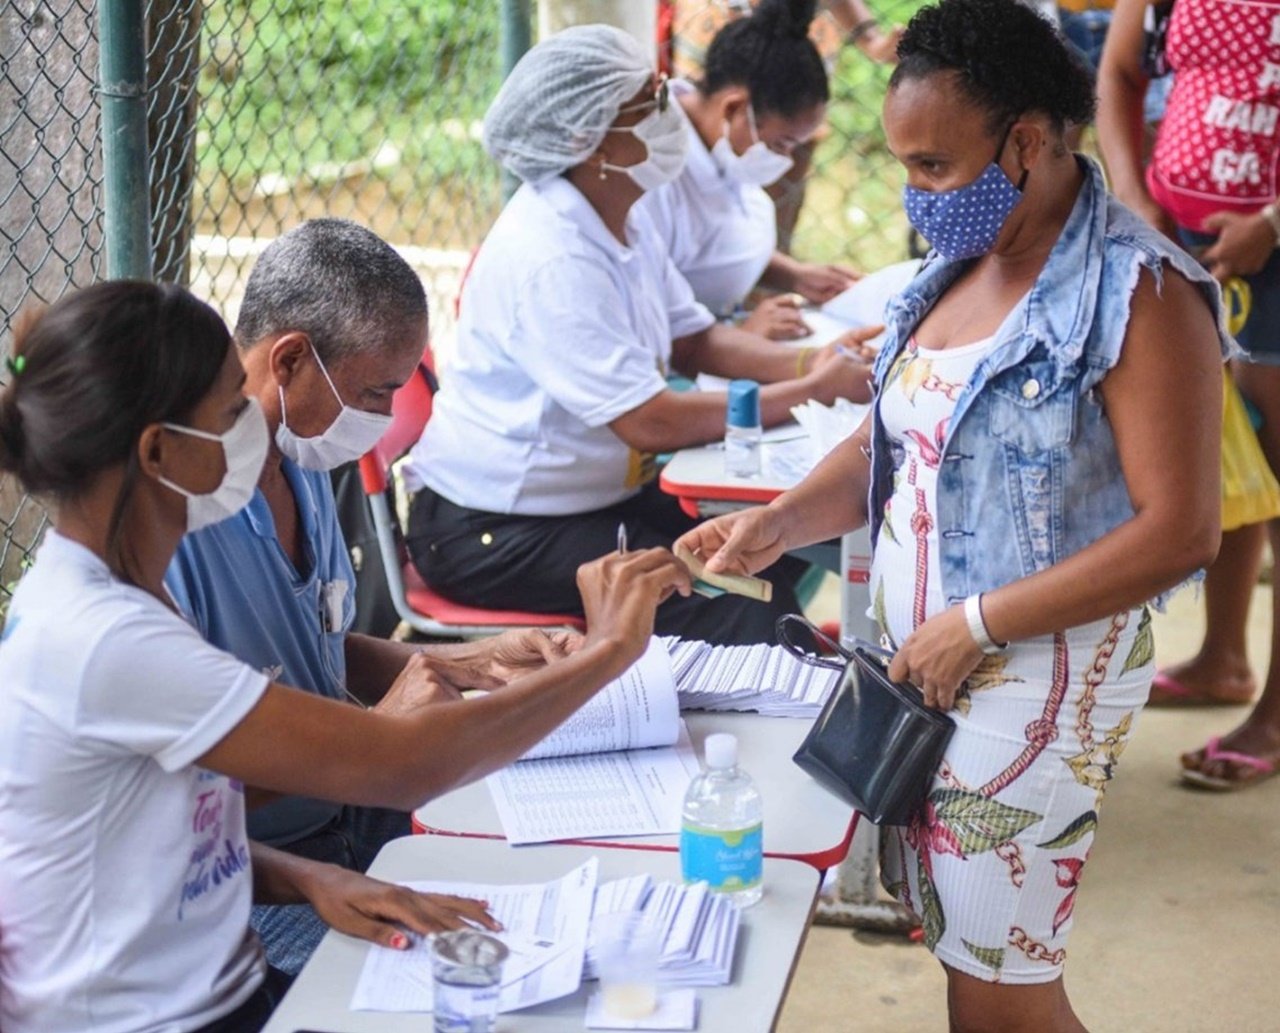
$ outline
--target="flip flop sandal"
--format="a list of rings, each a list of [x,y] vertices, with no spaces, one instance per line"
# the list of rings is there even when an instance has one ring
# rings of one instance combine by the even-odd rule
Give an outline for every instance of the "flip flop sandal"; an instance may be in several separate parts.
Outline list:
[[[1280,764],[1274,761],[1236,751],[1222,749],[1220,737],[1213,737],[1205,745],[1203,762],[1224,761],[1255,771],[1255,775],[1245,778],[1234,778],[1209,775],[1197,769],[1183,769],[1180,773],[1183,782],[1194,787],[1218,791],[1234,791],[1255,785],[1280,772]]]
[[[1160,672],[1153,677],[1151,694],[1147,706],[1172,708],[1181,707],[1213,707],[1242,706],[1252,702],[1252,694],[1248,697],[1240,699],[1223,699],[1196,692],[1188,686],[1167,674]]]

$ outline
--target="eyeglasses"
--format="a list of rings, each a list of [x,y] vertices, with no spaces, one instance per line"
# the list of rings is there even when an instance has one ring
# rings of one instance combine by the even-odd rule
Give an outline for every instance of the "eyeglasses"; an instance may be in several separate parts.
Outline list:
[[[621,115],[649,109],[655,106],[659,113],[664,113],[668,110],[670,103],[669,81],[667,74],[660,74],[657,78],[654,93],[652,99],[628,106],[620,108],[618,114]]]

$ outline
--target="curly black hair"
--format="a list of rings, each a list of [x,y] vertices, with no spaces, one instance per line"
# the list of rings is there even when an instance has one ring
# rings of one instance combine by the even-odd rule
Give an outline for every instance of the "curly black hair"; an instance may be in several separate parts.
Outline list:
[[[940,71],[955,71],[963,91],[989,114],[990,131],[997,133],[1027,111],[1045,112],[1060,131],[1068,124],[1083,125],[1093,121],[1095,110],[1094,75],[1047,20],[1017,0],[943,0],[921,9],[912,17],[898,46],[898,64],[890,80],[891,89],[904,80],[923,78]]]
[[[728,86],[746,86],[750,96],[755,115],[776,114],[788,119],[829,100],[829,89],[825,67],[817,49],[808,36],[809,26],[815,14],[816,0],[763,0],[750,16],[731,21],[718,32],[708,48],[700,90],[708,95]]]

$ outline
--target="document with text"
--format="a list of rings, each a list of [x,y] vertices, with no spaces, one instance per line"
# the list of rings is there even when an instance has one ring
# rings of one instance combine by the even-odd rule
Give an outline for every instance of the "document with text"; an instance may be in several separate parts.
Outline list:
[[[490,912],[503,924],[503,931],[495,934],[511,951],[504,965],[498,1009],[505,1013],[573,994],[580,986],[598,877],[598,859],[593,858],[561,878],[547,883],[516,885],[488,885],[452,882],[408,882],[407,887],[422,892],[450,894],[488,901]],[[408,950],[400,951],[376,945],[370,947],[351,1004],[354,1011],[429,1012],[434,1005],[429,941],[423,937]]]
[[[643,656],[617,679],[604,687],[560,726],[525,754],[521,761],[660,746],[671,746],[676,743],[680,729],[679,704],[668,651],[661,639],[653,638]]]
[[[690,780],[700,768],[685,724],[677,719],[676,745],[521,761],[489,776],[487,780],[506,838],[514,845],[582,838],[671,834],[679,832],[682,801]]]

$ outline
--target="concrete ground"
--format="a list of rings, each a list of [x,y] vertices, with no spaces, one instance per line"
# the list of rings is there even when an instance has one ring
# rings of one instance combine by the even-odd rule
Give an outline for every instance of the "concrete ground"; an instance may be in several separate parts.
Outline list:
[[[1077,904],[1066,972],[1067,986],[1078,1014],[1091,1031],[1269,1033],[1280,1030],[1280,778],[1236,794],[1212,794],[1181,789],[1176,777],[1178,753],[1232,727],[1247,711],[1243,708],[1192,711],[1148,710],[1142,717],[1107,796],[1096,841]],[[924,948],[906,940],[816,926],[810,933],[779,1025],[783,1033],[857,1030],[861,1033],[906,1033],[946,1030],[945,983],[940,967]],[[1202,608],[1192,591],[1184,591],[1155,623],[1158,663],[1172,663],[1195,652],[1203,625]],[[1257,589],[1250,624],[1250,651],[1259,680],[1265,671],[1271,606],[1269,588]]]

